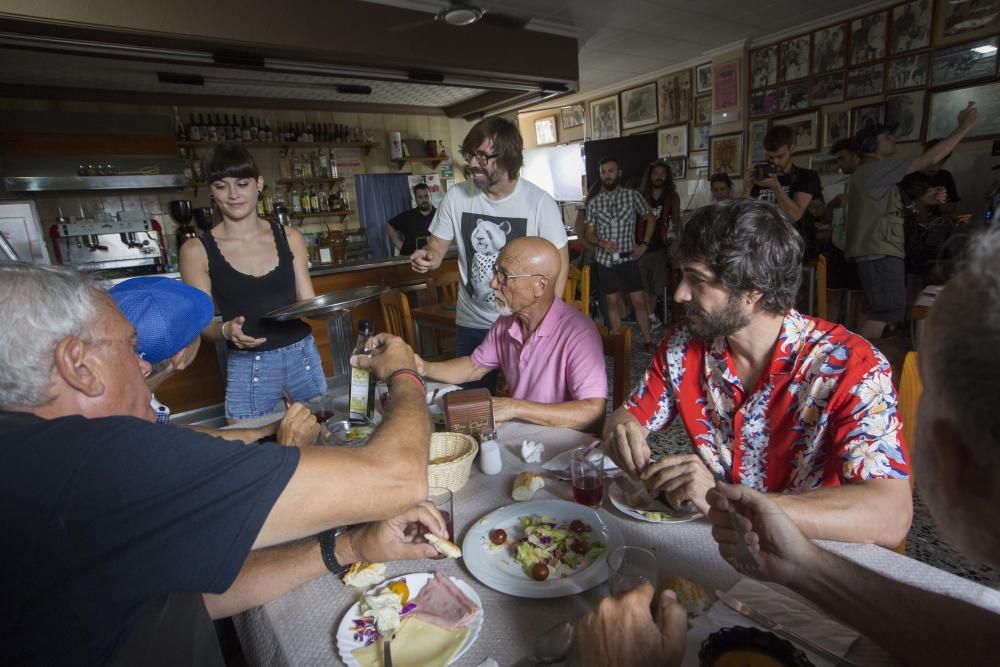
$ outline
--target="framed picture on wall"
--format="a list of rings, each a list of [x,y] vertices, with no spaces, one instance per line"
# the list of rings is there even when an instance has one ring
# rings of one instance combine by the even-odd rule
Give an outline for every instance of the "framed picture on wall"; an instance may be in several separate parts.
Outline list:
[[[556,116],[552,116],[534,120],[534,125],[537,145],[545,145],[558,143],[557,142]]]
[[[921,90],[892,95],[887,95],[885,103],[884,117],[886,125],[898,124],[894,134],[897,142],[919,141],[922,135],[924,112],[924,103],[926,91]]]
[[[810,71],[811,41],[811,35],[808,34],[780,42],[779,80],[785,82],[803,78],[809,75]]]
[[[824,112],[823,148],[828,148],[838,141],[847,138],[851,136],[850,127],[850,117],[847,109]]]
[[[927,123],[926,140],[942,138],[956,128],[958,112],[966,107],[968,101],[975,100],[980,117],[965,138],[1000,136],[1000,81],[975,86],[941,91],[931,92]]]
[[[671,170],[672,175],[674,179],[686,179],[687,175],[687,156],[666,158],[667,163]]]
[[[890,53],[897,54],[929,47],[932,25],[932,2],[928,0],[915,0],[893,7],[892,13]]]
[[[659,122],[667,124],[675,124],[689,122],[691,115],[692,95],[691,70],[687,69],[661,78],[657,81],[659,102]]]
[[[884,68],[882,63],[847,70],[846,98],[851,99],[882,94],[884,86]]]
[[[712,63],[707,63],[699,65],[695,68],[695,93],[699,95],[711,93],[713,88],[712,69]]]
[[[656,86],[655,82],[621,92],[622,129],[629,129],[644,125],[657,123],[657,105]]]
[[[742,176],[742,147],[743,137],[742,132],[711,137],[710,162],[710,173],[725,173],[734,179]]]
[[[710,144],[711,126],[698,126],[692,128],[690,150],[691,152],[700,151],[708,151]]]
[[[712,100],[711,96],[703,96],[695,99],[694,125],[706,125],[711,124],[712,116]]]
[[[837,72],[832,74],[816,77],[812,80],[809,94],[810,106],[817,106],[839,102],[843,101],[845,93],[845,76],[844,72]]]
[[[764,147],[764,137],[768,130],[769,121],[765,120],[759,120],[749,122],[747,143],[748,147],[748,162],[750,165],[766,161],[766,155]]]
[[[693,169],[695,169],[709,166],[709,156],[708,151],[699,151],[690,153],[689,158],[689,166]]]
[[[618,95],[608,97],[590,102],[591,132],[591,139],[596,140],[620,137]]]
[[[886,86],[889,91],[926,86],[928,78],[928,70],[929,54],[925,52],[896,58],[889,62],[886,77]]]
[[[749,103],[749,112],[751,118],[771,114],[777,112],[777,102],[778,98],[776,89],[768,89],[751,93]]]
[[[801,81],[795,83],[789,84],[778,89],[777,111],[784,112],[808,108],[809,104],[809,85],[807,81]]]
[[[820,143],[819,111],[812,111],[807,113],[782,118],[774,119],[772,127],[776,125],[782,125],[790,127],[793,131],[795,138],[795,146],[793,153],[813,152],[819,149]]]
[[[657,133],[657,155],[660,157],[686,156],[688,152],[687,139],[688,132],[687,125],[682,125],[674,127],[660,129]]]
[[[946,85],[993,76],[996,71],[998,37],[987,39],[938,50],[933,52],[930,82],[932,87]]]
[[[777,55],[778,51],[777,44],[751,51],[750,56],[750,89],[757,89],[772,86],[777,83],[778,59]]]
[[[850,57],[849,61],[851,66],[859,65],[883,59],[886,53],[887,27],[887,12],[883,10],[851,21]]]
[[[583,125],[585,120],[586,113],[583,103],[560,108],[562,125],[562,129],[566,130]]]
[[[735,60],[719,64],[713,64],[713,110],[717,113],[739,108],[740,104],[739,93],[740,87],[739,82],[741,61]]]
[[[845,59],[847,40],[847,23],[816,30],[813,35],[813,65],[812,72],[816,74],[824,74],[845,68]]]
[[[851,134],[852,136],[865,126],[881,123],[883,119],[883,104],[873,104],[851,108]]]
[[[941,46],[979,38],[996,33],[1000,27],[1000,0],[978,0],[974,2],[953,2],[945,0],[939,0],[935,4],[935,13],[933,25],[933,45]]]

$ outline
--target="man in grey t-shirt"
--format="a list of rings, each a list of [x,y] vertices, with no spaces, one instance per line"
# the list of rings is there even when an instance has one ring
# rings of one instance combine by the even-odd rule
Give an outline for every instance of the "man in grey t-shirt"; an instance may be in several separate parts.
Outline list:
[[[907,174],[937,162],[953,150],[976,122],[979,113],[971,100],[967,107],[958,114],[958,126],[949,135],[914,159],[894,159],[896,141],[893,132],[896,127],[870,123],[857,132],[853,141],[862,157],[861,162],[849,181],[845,257],[855,262],[869,308],[868,319],[858,332],[870,339],[882,338],[886,332],[886,325],[905,320],[904,247],[902,204],[897,184]]]

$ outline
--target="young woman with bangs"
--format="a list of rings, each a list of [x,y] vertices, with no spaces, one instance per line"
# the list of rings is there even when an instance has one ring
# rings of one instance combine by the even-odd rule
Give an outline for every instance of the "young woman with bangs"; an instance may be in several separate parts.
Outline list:
[[[211,295],[222,317],[221,323],[213,321],[201,333],[209,341],[225,340],[229,349],[225,405],[227,419],[231,421],[258,417],[271,413],[286,386],[296,401],[305,401],[326,392],[325,374],[309,324],[301,320],[280,322],[262,317],[270,311],[315,296],[309,274],[305,241],[300,231],[259,218],[255,209],[265,181],[248,150],[236,144],[222,144],[213,148],[202,162],[214,210],[215,226],[197,239],[188,240],[180,250],[180,270],[183,281]]]

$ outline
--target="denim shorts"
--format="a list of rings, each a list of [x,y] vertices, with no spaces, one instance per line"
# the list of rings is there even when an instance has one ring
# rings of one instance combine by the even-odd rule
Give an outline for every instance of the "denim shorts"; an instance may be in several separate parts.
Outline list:
[[[227,419],[246,419],[260,417],[274,412],[275,406],[282,398],[282,390],[285,386],[296,401],[303,402],[326,393],[327,387],[320,356],[313,337],[309,335],[300,341],[278,349],[267,351],[245,350],[229,350],[228,354],[225,410]]]

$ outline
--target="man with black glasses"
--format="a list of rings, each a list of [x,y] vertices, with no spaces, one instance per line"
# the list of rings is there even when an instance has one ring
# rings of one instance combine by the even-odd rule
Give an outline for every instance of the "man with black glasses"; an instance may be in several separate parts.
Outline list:
[[[469,131],[461,146],[462,157],[468,162],[471,178],[449,190],[430,227],[430,236],[427,245],[411,254],[411,269],[423,273],[438,268],[453,240],[457,243],[461,281],[456,314],[456,356],[469,356],[485,338],[498,315],[491,286],[492,268],[504,247],[510,240],[527,236],[539,236],[548,240],[557,248],[561,259],[557,274],[553,277],[556,294],[562,294],[568,270],[567,238],[560,210],[554,200],[542,189],[518,176],[523,160],[523,142],[517,127],[504,119],[494,117],[482,120]],[[485,386],[492,391],[495,387],[495,373],[471,386]]]

